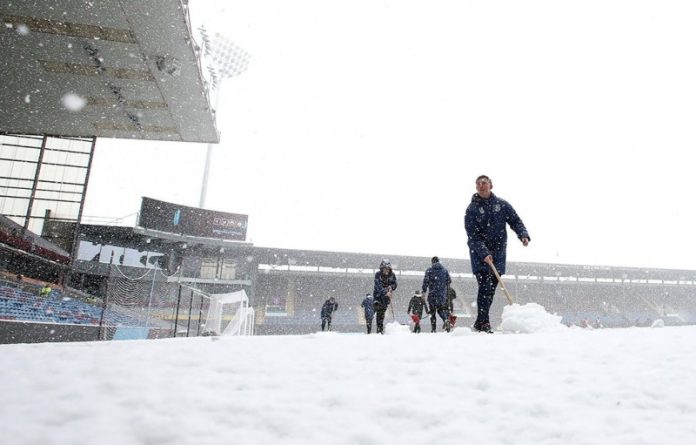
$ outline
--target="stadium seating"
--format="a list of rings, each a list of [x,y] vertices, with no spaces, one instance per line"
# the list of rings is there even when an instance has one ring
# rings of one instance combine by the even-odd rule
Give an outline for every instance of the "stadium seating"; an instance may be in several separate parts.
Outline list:
[[[58,289],[54,289],[48,298],[38,296],[39,286],[31,286],[29,291],[25,285],[21,288],[15,284],[0,280],[0,319],[47,323],[53,323],[87,325],[99,325],[102,315],[102,308],[77,299]],[[108,326],[139,326],[143,323],[136,319],[123,314],[108,310],[103,323]]]

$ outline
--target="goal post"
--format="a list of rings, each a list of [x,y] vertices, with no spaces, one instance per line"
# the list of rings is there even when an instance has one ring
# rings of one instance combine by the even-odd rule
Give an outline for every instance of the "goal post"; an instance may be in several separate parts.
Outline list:
[[[210,304],[205,324],[206,330],[209,334],[216,335],[229,335],[233,336],[250,335],[254,335],[254,309],[249,306],[249,300],[244,289],[236,292],[221,294],[210,294]]]

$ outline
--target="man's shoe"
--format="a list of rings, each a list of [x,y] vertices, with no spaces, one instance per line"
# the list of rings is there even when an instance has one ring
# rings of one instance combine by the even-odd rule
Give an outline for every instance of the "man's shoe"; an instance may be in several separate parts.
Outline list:
[[[478,332],[483,332],[491,334],[493,334],[493,331],[489,323],[484,323],[480,325],[478,325],[474,324],[473,329]]]

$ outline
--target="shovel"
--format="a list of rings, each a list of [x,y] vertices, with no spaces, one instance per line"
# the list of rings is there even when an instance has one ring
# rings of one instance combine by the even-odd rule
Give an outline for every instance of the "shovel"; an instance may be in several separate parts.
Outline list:
[[[514,304],[514,303],[513,299],[505,286],[505,285],[501,277],[492,261],[488,263],[502,288],[507,299],[510,305]]]

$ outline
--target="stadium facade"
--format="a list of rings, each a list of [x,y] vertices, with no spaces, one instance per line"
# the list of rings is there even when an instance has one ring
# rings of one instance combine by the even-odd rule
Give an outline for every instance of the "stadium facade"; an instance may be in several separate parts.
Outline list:
[[[254,312],[257,334],[298,334],[316,331],[320,325],[319,312],[323,301],[333,295],[341,305],[332,324],[337,331],[362,332],[365,326],[359,301],[371,291],[376,267],[384,256],[392,260],[399,284],[394,300],[393,320],[407,323],[406,304],[420,284],[430,259],[410,256],[295,250],[254,246],[246,242],[246,216],[156,202],[142,208],[138,227],[118,227],[81,224],[93,157],[100,137],[217,143],[219,139],[202,54],[193,36],[186,1],[168,0],[102,2],[66,0],[57,9],[52,2],[18,0],[0,5],[0,70],[4,75],[0,106],[0,342],[148,338],[210,334],[207,324],[211,295],[244,291]],[[660,317],[670,324],[696,323],[696,271],[569,265],[510,263],[506,284],[519,303],[536,302],[561,315],[567,324],[614,326],[645,325]],[[460,324],[468,324],[473,316],[476,285],[467,259],[441,258],[452,274]],[[498,298],[490,315],[499,322],[504,303]],[[39,293],[45,282],[54,285],[53,293]],[[225,313],[222,320],[229,320],[237,315]]]

